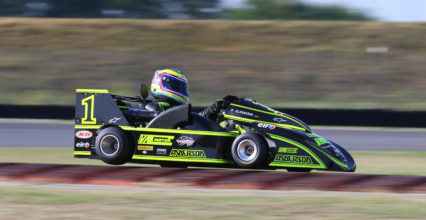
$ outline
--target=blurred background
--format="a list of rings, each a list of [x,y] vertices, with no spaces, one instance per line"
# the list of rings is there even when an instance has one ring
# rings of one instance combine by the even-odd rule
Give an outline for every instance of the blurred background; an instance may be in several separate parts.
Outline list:
[[[409,121],[403,127],[426,127],[426,40],[426,1],[422,0],[0,0],[0,114],[9,117],[0,119],[0,166],[7,169],[7,163],[42,163],[106,165],[99,160],[73,159],[74,124],[71,120],[18,120],[9,118],[35,118],[37,111],[52,119],[52,114],[69,119],[74,116],[75,88],[109,89],[112,93],[132,96],[137,95],[140,82],[149,85],[156,69],[170,68],[182,70],[189,80],[191,103],[195,106],[204,106],[228,94],[253,98],[262,103],[272,107],[296,109],[302,119],[312,125],[331,125],[322,123],[313,123],[316,119],[335,122],[346,127],[315,127],[315,132],[344,146],[354,157],[357,164],[357,174],[369,174],[375,183],[386,185],[375,178],[374,174],[409,175],[423,176],[423,182],[406,182],[404,186],[425,185],[426,165],[425,129],[402,128],[397,122]],[[282,219],[285,215],[297,219],[422,219],[426,214],[426,194],[363,194],[305,191],[221,191],[194,191],[165,184],[156,190],[141,186],[132,188],[82,185],[65,186],[47,183],[27,184],[2,179],[0,183],[0,216],[9,219],[142,219],[183,219]],[[343,181],[330,175],[330,182],[363,184],[356,175]],[[48,169],[37,170],[37,164],[33,170],[17,176],[16,180],[23,180],[27,175],[49,173]],[[294,180],[277,170],[277,180]],[[391,127],[383,128],[347,127],[351,125],[364,125],[367,120],[369,126]],[[82,174],[75,175],[84,180],[89,177],[85,169]]]
[[[149,85],[155,70],[165,68],[179,69],[187,75],[190,83],[190,98],[194,106],[207,105],[213,100],[229,94],[254,98],[267,105],[278,107],[319,108],[426,110],[426,77],[424,73],[426,52],[426,23],[419,23],[426,20],[426,3],[421,0],[361,0],[355,1],[335,0],[141,0],[0,0],[0,104],[74,105],[75,88],[103,88],[126,95],[136,95],[140,82]]]

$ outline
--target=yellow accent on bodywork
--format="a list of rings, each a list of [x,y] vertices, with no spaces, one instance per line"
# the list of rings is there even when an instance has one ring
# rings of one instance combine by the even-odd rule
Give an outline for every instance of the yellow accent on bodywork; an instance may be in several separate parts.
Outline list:
[[[266,111],[261,110],[253,108],[240,105],[232,103],[229,105],[233,106],[250,110],[255,111],[266,114],[268,114],[272,115],[286,118],[296,123],[305,129],[302,129],[310,132],[312,131],[304,125],[298,121],[288,116],[272,112]],[[274,124],[274,125],[278,126],[275,124]],[[272,123],[267,123],[270,124]]]
[[[74,151],[74,155],[78,155],[89,156],[91,155],[91,151]]]
[[[95,102],[94,104],[95,96],[96,95],[92,95],[82,99],[81,103],[83,107],[84,105],[84,116],[81,121],[82,124],[96,124],[97,119],[94,116],[94,110]]]
[[[120,128],[127,131],[132,131],[153,132],[173,133],[180,134],[191,134],[200,135],[219,136],[232,137],[236,137],[239,135],[231,132],[225,132],[205,131],[192,130],[176,129],[172,129],[152,128],[145,128],[126,126],[119,126],[119,128]],[[104,125],[75,125],[74,128],[77,129],[99,129]]]
[[[109,93],[109,91],[105,89],[76,89],[76,93]]]
[[[290,129],[295,130],[303,131],[303,132],[307,131],[306,129],[299,127],[291,125],[286,124],[282,124],[274,123],[263,121],[252,119],[244,118],[236,116],[225,114],[224,113],[224,117],[227,119],[235,120],[240,121],[251,123],[262,123],[272,125],[274,125],[278,127]]]
[[[161,156],[141,155],[134,155],[132,159],[145,160],[156,160],[167,161],[186,162],[197,162],[208,163],[212,163],[229,164],[233,162],[228,160],[223,159],[219,159],[203,158],[205,159],[197,158],[181,158],[177,157]]]
[[[127,126],[118,126],[124,130],[131,131],[153,132],[173,133],[182,134],[189,134],[202,135],[219,136],[223,136],[236,137],[239,135],[229,132],[225,132],[205,131],[192,130],[176,129],[172,129],[152,128],[143,128]]]
[[[309,148],[295,141],[291,140],[287,138],[272,134],[268,133],[267,134],[272,138],[290,144],[299,148],[303,150],[316,160],[318,163],[319,164],[315,164],[309,165],[309,168],[326,169],[327,169],[327,167],[317,155],[312,152]],[[273,162],[268,165],[273,166],[291,166],[298,167],[298,165],[287,164],[283,163],[284,164],[274,163]]]
[[[74,128],[77,129],[98,129],[102,127],[104,125],[75,125]]]

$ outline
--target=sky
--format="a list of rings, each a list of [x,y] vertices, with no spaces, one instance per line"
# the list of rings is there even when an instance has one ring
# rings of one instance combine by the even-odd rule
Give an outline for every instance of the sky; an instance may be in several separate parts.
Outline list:
[[[381,21],[398,22],[422,22],[426,21],[426,0],[302,0],[302,2],[321,5],[322,4],[335,4],[343,6],[360,11],[364,11],[366,14],[376,18],[376,19]],[[246,0],[221,0],[224,7],[237,7],[242,5]]]

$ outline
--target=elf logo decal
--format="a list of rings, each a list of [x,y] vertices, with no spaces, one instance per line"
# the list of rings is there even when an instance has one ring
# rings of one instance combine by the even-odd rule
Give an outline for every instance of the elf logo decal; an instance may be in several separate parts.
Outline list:
[[[192,146],[195,141],[192,137],[184,136],[179,137],[176,141],[179,145],[179,146],[183,146],[185,145],[189,147]]]
[[[90,143],[86,142],[78,142],[77,144],[76,142],[76,147],[79,148],[89,148],[90,147]]]
[[[172,157],[189,158],[206,158],[206,156],[203,150],[197,150],[179,149],[172,149],[172,150],[169,156]]]
[[[92,137],[93,135],[93,133],[89,131],[85,130],[80,131],[76,132],[75,136],[78,138],[83,139],[88,139]]]
[[[293,163],[306,164],[313,164],[310,156],[303,156],[289,155],[277,154],[274,160],[274,162],[281,163]]]
[[[138,139],[138,144],[143,145],[155,145],[168,146],[172,146],[172,141],[174,138],[174,136],[160,135],[151,135],[141,134],[139,140]]]
[[[258,123],[258,127],[263,128],[267,128],[271,130],[275,129],[277,127],[274,125],[265,124],[261,123]]]

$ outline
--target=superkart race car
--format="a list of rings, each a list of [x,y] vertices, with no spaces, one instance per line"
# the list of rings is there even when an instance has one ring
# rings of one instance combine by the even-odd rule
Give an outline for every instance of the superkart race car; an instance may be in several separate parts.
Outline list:
[[[191,111],[191,104],[186,104],[171,108],[159,114],[143,107],[153,99],[147,99],[148,92],[146,86],[141,85],[141,96],[132,97],[110,94],[108,90],[82,89],[76,89],[74,154],[75,158],[83,158],[100,159],[108,164],[119,165],[129,162],[144,163],[155,163],[164,166],[175,166],[179,167],[196,166],[202,166],[252,168],[284,168],[290,171],[309,171],[313,169],[324,170],[354,172],[356,167],[354,160],[348,152],[336,143],[315,134],[310,127],[300,120],[292,116],[277,111],[248,98],[243,98],[233,101],[222,113],[223,117],[236,125],[231,127],[224,127],[217,123]]]

